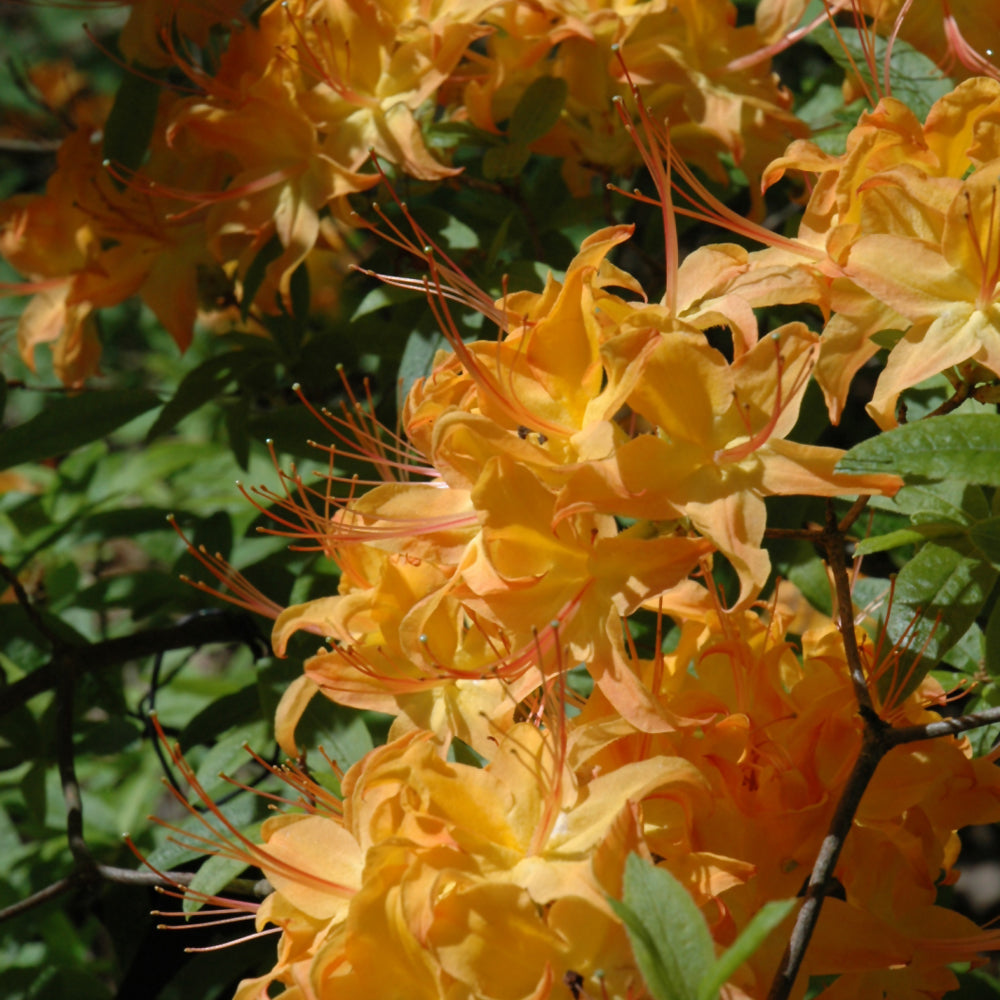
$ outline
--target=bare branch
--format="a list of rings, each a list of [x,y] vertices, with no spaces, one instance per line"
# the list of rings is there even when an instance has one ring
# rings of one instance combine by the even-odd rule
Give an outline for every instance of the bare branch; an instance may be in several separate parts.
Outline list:
[[[26,898],[0,910],[0,923],[10,920],[68,892],[104,881],[137,886],[172,888],[190,885],[196,873],[178,871],[159,874],[152,871],[129,869],[100,864],[91,864],[84,868],[77,867],[68,875]],[[261,899],[270,894],[274,890],[266,879],[237,878],[231,881],[221,890],[222,894]]]
[[[92,670],[98,670],[172,650],[205,645],[213,643],[240,642],[259,649],[262,642],[253,620],[246,614],[222,611],[162,628],[148,630],[83,646],[63,647],[64,658],[76,678]],[[0,717],[41,693],[57,687],[61,665],[53,660],[0,691]]]

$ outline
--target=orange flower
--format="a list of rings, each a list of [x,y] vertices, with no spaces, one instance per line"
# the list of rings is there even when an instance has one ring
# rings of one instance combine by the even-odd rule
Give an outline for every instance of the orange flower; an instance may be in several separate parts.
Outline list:
[[[642,802],[647,845],[704,904],[717,943],[727,946],[766,901],[795,896],[810,871],[859,750],[862,729],[839,634],[831,622],[804,636],[801,657],[786,640],[780,614],[767,624],[754,613],[715,612],[684,621],[676,651],[647,662],[634,659],[633,668],[652,698],[672,713],[704,721],[660,732],[637,731],[628,715],[618,718],[596,690],[569,730],[569,758],[611,772],[631,761],[674,754],[696,766],[712,791],[709,801],[695,808],[655,795]],[[887,984],[887,996],[905,995],[923,979],[933,997],[955,984],[948,963],[972,959],[978,950],[997,947],[997,937],[935,903],[937,883],[953,878],[959,826],[992,821],[1000,814],[1000,775],[991,759],[971,760],[965,738],[902,745],[887,754],[864,796],[834,874],[845,894],[825,912],[805,961],[804,975],[846,974],[857,996],[875,995],[875,984]],[[785,942],[775,934],[729,983],[752,997],[765,995]],[[923,724],[939,717],[924,706],[941,699],[941,688],[929,680],[891,715],[895,725]],[[862,655],[872,685],[877,668],[873,643],[858,629]]]
[[[659,522],[684,518],[733,562],[741,580],[740,604],[753,600],[765,583],[771,563],[761,546],[765,524],[764,496],[803,494],[830,496],[867,492],[895,492],[900,481],[884,476],[853,480],[832,471],[842,452],[783,440],[795,424],[819,337],[794,322],[776,331],[731,365],[700,336],[678,333],[654,334],[642,329],[609,341],[606,353],[628,370],[632,389],[624,401],[653,431],[633,438],[620,447],[613,458],[584,467],[561,495],[566,509],[594,509]]]
[[[834,279],[825,298],[825,306],[834,312],[823,333],[815,376],[825,394],[831,418],[838,421],[854,374],[879,350],[872,336],[885,329],[904,329],[916,320],[912,338],[919,341],[935,315],[914,304],[927,301],[927,293],[909,290],[897,279],[881,280],[875,251],[896,263],[898,253],[930,255],[936,269],[929,298],[943,294],[940,247],[949,210],[957,216],[962,207],[949,208],[960,191],[963,176],[1000,155],[1000,145],[991,123],[1000,108],[1000,83],[978,77],[965,82],[933,105],[923,125],[902,102],[885,97],[873,112],[863,115],[848,137],[846,154],[835,158],[806,143],[796,143],[766,171],[765,184],[771,183],[791,167],[819,175],[800,226],[799,241],[824,252],[828,262],[824,268]],[[903,346],[870,409],[883,428],[895,424],[893,409],[899,392],[927,375],[902,358],[911,348]],[[972,297],[981,299],[986,276],[961,264],[976,290]],[[990,239],[985,230],[975,235],[986,266]],[[978,225],[988,228],[990,209],[977,205]],[[971,348],[959,361],[983,349],[980,343],[973,347],[967,333],[960,346]],[[870,236],[878,238],[855,258],[852,248]],[[969,301],[969,294],[956,286],[957,299]],[[773,251],[764,251],[761,260],[776,259]],[[941,371],[951,360],[929,372]]]
[[[621,65],[626,65],[644,103],[658,122],[669,121],[679,154],[708,173],[721,177],[717,154],[728,150],[751,178],[751,192],[765,164],[804,128],[789,111],[790,99],[770,72],[766,55],[749,68],[731,69],[729,64],[759,49],[763,40],[752,26],[736,28],[736,8],[726,0],[636,3],[632,0],[571,1],[539,6],[519,2],[495,6],[486,18],[500,29],[488,39],[486,57],[472,57],[469,73],[474,75],[463,95],[464,110],[477,126],[495,132],[532,81],[546,74],[566,81],[568,96],[558,124],[531,145],[536,151],[564,158],[566,176],[575,190],[585,191],[596,167],[621,173],[637,162],[636,150],[613,109],[612,99],[626,97],[631,89]]]
[[[0,205],[0,251],[10,264],[30,279],[14,290],[37,294],[20,318],[18,331],[20,351],[30,366],[38,345],[50,344],[57,374],[66,384],[78,384],[95,371],[100,352],[94,311],[115,305],[137,294],[145,300],[180,347],[187,347],[201,302],[200,274],[216,269],[199,225],[173,218],[178,202],[139,186],[121,188],[103,163],[100,136],[108,106],[95,109],[60,146],[57,167],[43,195],[17,195]],[[218,168],[211,158],[190,159],[180,168],[162,142],[151,149],[147,168],[153,177],[169,172],[176,178],[203,181]],[[167,100],[160,112],[160,126],[169,114]]]
[[[905,318],[903,338],[893,347],[868,409],[882,428],[894,427],[896,402],[902,391],[939,372],[973,361],[1000,376],[1000,175],[1000,160],[991,161],[973,172],[956,190],[937,233],[865,235],[853,244],[846,269],[856,283]],[[909,188],[900,186],[885,197],[891,209],[906,210],[922,193],[922,184]]]

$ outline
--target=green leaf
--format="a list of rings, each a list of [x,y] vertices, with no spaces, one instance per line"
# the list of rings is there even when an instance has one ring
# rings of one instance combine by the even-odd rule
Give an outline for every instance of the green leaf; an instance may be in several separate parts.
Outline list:
[[[289,294],[291,306],[291,314],[300,328],[304,329],[310,316],[311,296],[311,287],[309,270],[304,260],[292,272],[289,283]]]
[[[103,439],[113,431],[161,403],[156,393],[141,389],[89,390],[76,395],[50,401],[38,415],[18,426],[0,431],[0,470],[28,462],[37,462],[70,452],[82,445]]]
[[[658,1000],[698,1000],[700,985],[711,972],[715,961],[713,941],[705,919],[684,887],[667,870],[652,866],[633,853],[626,859],[623,901],[608,900],[625,925],[637,963],[653,996]]]
[[[910,544],[917,544],[925,540],[925,533],[915,528],[906,528],[897,530],[883,535],[865,538],[857,542],[855,546],[855,554],[861,556],[883,551]]]
[[[142,164],[153,133],[162,84],[144,68],[137,68],[125,73],[118,88],[113,105],[105,123],[103,151],[104,158],[133,172]]]
[[[970,527],[969,532],[970,537],[977,548],[994,566],[1000,566],[1000,517],[991,517],[975,523]]]
[[[926,523],[930,521],[950,521],[956,524],[966,524],[989,517],[991,512],[983,490],[979,487],[965,482],[946,480],[906,485],[892,498],[876,496],[871,498],[871,506],[900,512],[909,515],[914,523]]]
[[[415,292],[410,289],[384,285],[378,285],[367,293],[350,316],[350,323],[384,308],[396,305],[401,302],[412,302],[415,298]]]
[[[1000,980],[994,975],[985,970],[979,969],[967,969],[958,973],[959,988],[953,993],[949,993],[947,997],[953,997],[959,1000],[998,1000],[1000,996]]]
[[[447,346],[447,340],[441,332],[437,331],[428,334],[415,330],[408,337],[400,363],[397,380],[399,399],[405,400],[417,379],[424,377],[430,374],[434,357],[437,351]]]
[[[1000,679],[1000,600],[994,604],[985,629],[985,666],[991,677]]]
[[[241,319],[245,322],[253,302],[265,279],[268,266],[280,257],[284,250],[280,238],[275,234],[264,244],[247,267],[243,280],[242,299],[240,305],[240,311]]]
[[[260,359],[240,350],[227,352],[208,359],[185,375],[172,398],[166,403],[147,434],[146,442],[150,442],[173,429],[180,421],[206,403],[222,395],[248,368],[260,364]]]
[[[149,865],[162,871],[171,870],[191,860],[204,856],[204,850],[198,847],[194,838],[205,835],[202,815],[189,814],[178,821],[172,821],[174,826],[182,832],[176,837],[172,834],[161,834],[164,838],[161,844],[146,855]],[[259,813],[261,801],[260,797],[253,795],[241,795],[228,802],[217,806],[218,810],[231,825],[241,830],[249,828]],[[184,834],[187,830],[193,834],[191,843],[184,842]],[[169,835],[172,839],[165,839]]]
[[[893,42],[890,76],[892,96],[904,103],[923,121],[934,102],[954,89],[954,82],[941,74],[939,68],[926,56],[901,39],[897,38]],[[869,91],[876,95],[881,92],[881,86],[876,86],[872,79],[866,52],[874,43],[874,64],[880,74],[885,63],[886,39],[867,32],[862,36],[857,29],[842,27],[835,33],[828,26],[822,26],[811,35],[846,73],[850,78],[856,78],[859,72]]]
[[[201,744],[209,744],[224,732],[238,725],[252,722],[260,717],[261,709],[257,683],[255,682],[238,691],[229,693],[215,700],[187,722],[177,740],[186,748]]]
[[[229,882],[241,875],[248,867],[246,861],[227,857],[222,855],[208,857],[195,874],[189,888],[195,892],[210,895],[218,894]],[[183,902],[183,913],[188,914],[198,912],[206,901],[197,896],[185,895]]]
[[[568,84],[563,78],[544,76],[535,80],[527,87],[512,112],[509,124],[508,133],[512,143],[527,145],[544,136],[558,121],[565,103],[568,91]]]
[[[894,472],[906,477],[1000,486],[1000,414],[979,413],[975,414],[950,414],[926,419],[899,427],[862,442],[849,450],[837,464],[836,471],[847,473]]]
[[[522,172],[530,157],[530,150],[526,144],[520,143],[508,143],[492,147],[487,150],[483,157],[482,165],[483,175],[487,180],[493,180],[514,178]]]
[[[236,461],[242,470],[247,471],[249,467],[250,436],[249,431],[249,399],[243,395],[234,399],[228,400],[223,412],[230,448]]]
[[[997,579],[997,569],[976,556],[967,554],[955,547],[928,541],[897,575],[891,606],[885,628],[890,642],[902,646],[897,677],[888,671],[880,677],[879,685],[883,698],[892,688],[895,702],[913,691],[923,678],[966,633],[980,612]]]
[[[698,1000],[715,1000],[720,989],[744,963],[757,951],[774,929],[781,924],[798,903],[796,899],[773,900],[765,904],[754,916],[735,941],[717,961],[699,987]]]

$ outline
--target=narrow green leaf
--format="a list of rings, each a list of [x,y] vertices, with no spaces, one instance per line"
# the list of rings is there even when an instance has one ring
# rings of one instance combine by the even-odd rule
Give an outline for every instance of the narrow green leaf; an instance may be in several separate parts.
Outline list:
[[[985,630],[984,644],[985,648],[985,667],[990,676],[995,679],[1000,678],[1000,601],[997,601],[994,605],[989,617]]]
[[[780,925],[797,904],[798,900],[794,899],[770,901],[763,906],[745,927],[736,940],[716,962],[699,987],[698,1000],[715,1000],[720,989],[744,963],[757,951],[774,929]]]
[[[183,419],[206,403],[222,395],[232,383],[238,380],[239,375],[249,367],[260,363],[260,359],[242,351],[230,351],[208,359],[185,375],[172,398],[166,403],[147,434],[147,443],[170,431]]]
[[[954,82],[941,74],[940,69],[927,57],[900,38],[894,38],[890,71],[891,90],[893,97],[903,102],[922,120],[936,100],[954,89]],[[870,92],[879,93],[882,89],[873,82],[869,64],[881,69],[885,64],[886,38],[870,36],[867,32],[863,37],[855,28],[840,27],[836,33],[825,25],[813,32],[812,39],[820,44],[849,77],[853,78],[860,74]],[[875,53],[868,57],[873,44]]]
[[[205,834],[201,816],[192,814],[184,817],[174,824],[182,833],[174,839],[165,839],[169,835],[161,832],[163,839],[160,845],[146,855],[149,865],[164,871],[173,869],[191,860],[204,856],[204,851],[197,847],[196,836]],[[242,830],[249,827],[259,813],[261,800],[257,795],[241,795],[217,807],[230,825]],[[191,846],[181,842],[184,831],[189,831],[193,834]]]
[[[161,83],[144,68],[138,67],[125,73],[118,87],[113,105],[105,123],[103,149],[104,158],[131,171],[136,170],[142,164],[154,129],[159,99],[162,88]]]
[[[972,751],[974,757],[980,757],[990,752],[1000,738],[1000,723],[993,723],[969,731],[966,735],[969,740]]]
[[[1000,487],[1000,414],[978,413],[974,414],[950,414],[926,419],[899,427],[862,442],[849,450],[837,464],[837,471],[846,473],[894,472],[906,477],[955,481]]]
[[[249,417],[249,400],[245,397],[241,396],[226,402],[223,412],[230,448],[236,461],[242,470],[247,471],[249,467],[249,459],[250,441],[248,421]]]
[[[994,566],[1000,566],[1000,517],[991,517],[973,524],[969,530],[970,537],[977,548]]]
[[[958,972],[959,989],[948,995],[963,1000],[1000,1000],[1000,981],[995,974],[979,969],[968,969]]]
[[[925,523],[931,521],[951,521],[957,524],[967,524],[990,516],[990,506],[982,489],[970,483],[947,480],[909,484],[905,486],[893,497],[872,497],[871,506],[908,514],[914,523]]]
[[[241,875],[248,868],[245,861],[220,855],[215,855],[207,858],[195,874],[190,884],[191,891],[211,896],[218,893],[230,882]],[[183,901],[183,913],[188,914],[198,912],[206,902],[199,897],[186,894]]]
[[[677,994],[666,976],[663,965],[658,954],[657,946],[645,924],[633,910],[620,901],[609,898],[608,902],[614,912],[624,924],[637,965],[643,976],[646,988],[655,1000],[691,1000],[686,994]]]
[[[925,535],[920,531],[914,528],[898,529],[883,535],[865,538],[857,542],[855,546],[855,554],[861,556],[888,550],[910,544],[917,544],[925,540]]]
[[[280,257],[284,249],[279,237],[275,234],[264,244],[250,263],[243,278],[242,300],[240,306],[241,320],[246,320],[253,302],[265,279],[268,266]]]
[[[384,285],[378,285],[365,295],[350,317],[350,323],[379,310],[402,302],[412,302],[416,299],[413,290]]]
[[[937,665],[973,624],[997,579],[997,569],[975,555],[966,554],[955,547],[928,541],[902,569],[897,578],[890,611],[885,627],[890,643],[903,645],[898,677],[886,672],[879,681],[883,696],[892,688],[896,693],[896,699],[913,691],[927,673]],[[909,671],[909,676],[900,693],[897,687]]]
[[[208,705],[187,722],[177,740],[186,748],[201,744],[209,744],[225,731],[241,724],[249,724],[261,716],[261,709],[257,686],[256,681],[238,691],[229,693],[218,698]]]
[[[28,462],[37,462],[70,452],[84,444],[103,439],[113,431],[161,403],[156,393],[139,389],[119,390],[89,390],[74,396],[51,400],[39,414],[19,426],[0,431],[0,470]]]
[[[706,978],[715,962],[713,941],[705,919],[685,888],[667,870],[650,865],[632,853],[626,861],[624,880],[624,908],[632,913],[643,930],[639,931],[626,920],[626,925],[639,967],[658,1000],[696,1000],[700,983]]]
[[[487,180],[509,179],[518,176],[526,165],[530,157],[530,150],[526,144],[513,142],[502,145],[492,147],[484,154],[482,163],[483,175]]]
[[[558,121],[565,103],[568,91],[568,84],[564,79],[558,77],[542,76],[532,82],[525,90],[511,114],[508,131],[512,143],[527,145],[544,136]]]
[[[446,338],[438,330],[428,334],[415,330],[408,337],[400,363],[397,379],[399,401],[405,400],[416,380],[430,374],[435,353],[447,345]]]

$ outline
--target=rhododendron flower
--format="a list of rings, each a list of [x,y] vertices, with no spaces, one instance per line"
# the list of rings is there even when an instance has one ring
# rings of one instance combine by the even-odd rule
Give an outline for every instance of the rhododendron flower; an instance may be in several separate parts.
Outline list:
[[[22,357],[33,366],[36,346],[49,344],[58,376],[67,384],[79,384],[96,369],[99,352],[94,311],[116,305],[137,294],[144,300],[181,348],[190,342],[194,321],[201,305],[200,275],[216,266],[204,243],[204,234],[198,223],[170,218],[178,202],[140,189],[120,188],[102,162],[101,130],[107,109],[105,105],[60,144],[57,169],[42,195],[17,195],[0,204],[0,252],[12,266],[30,279],[16,290],[38,293],[20,318],[18,334]],[[162,144],[151,150],[147,167],[152,175],[172,170],[175,178],[204,182],[218,167],[212,159],[186,160],[183,169],[173,165],[173,157]],[[164,106],[160,124],[168,113]]]
[[[833,420],[839,420],[853,376],[879,349],[872,336],[885,329],[904,329],[916,319],[912,299],[904,314],[898,308],[906,293],[873,294],[878,282],[870,287],[854,279],[855,266],[870,275],[882,265],[873,260],[871,243],[866,257],[851,259],[853,246],[868,235],[904,239],[907,254],[920,243],[940,246],[947,216],[967,172],[1000,156],[997,131],[992,123],[1000,108],[1000,83],[980,78],[968,80],[936,102],[922,124],[903,103],[885,97],[871,113],[863,114],[847,140],[847,151],[841,156],[830,156],[809,143],[793,143],[784,157],[772,163],[764,177],[767,185],[791,168],[819,174],[797,235],[802,244],[823,250],[829,262],[824,268],[833,279],[824,298],[824,307],[833,313],[823,332],[816,372]],[[894,424],[892,384],[901,390],[911,385],[906,374],[885,381],[881,401],[873,406],[873,414],[884,427]],[[976,283],[978,296],[981,276],[970,271],[967,279]],[[980,224],[988,226],[989,213],[978,209]],[[780,259],[770,250],[762,252],[761,261]],[[904,243],[891,243],[895,254]]]
[[[654,430],[623,443],[613,458],[584,467],[560,497],[568,509],[595,509],[656,522],[684,518],[731,560],[741,578],[740,603],[746,603],[758,594],[769,572],[770,561],[761,546],[765,524],[764,496],[803,494],[834,496],[850,493],[896,491],[900,482],[892,477],[877,476],[851,480],[832,471],[842,452],[783,440],[796,422],[818,338],[801,324],[790,324],[771,334],[731,365],[699,336],[679,333],[661,335],[642,330],[620,336],[607,345],[608,355],[635,370],[626,404]]]
[[[902,391],[939,372],[972,360],[1000,376],[1000,174],[1000,160],[991,161],[973,172],[959,187],[945,212],[939,238],[872,233],[853,243],[846,268],[855,282],[906,319],[904,337],[893,347],[868,409],[882,428],[894,426],[896,401]],[[894,201],[904,209],[914,198],[904,187]]]
[[[183,39],[184,43],[205,47],[214,28],[231,26],[242,18],[245,5],[241,0],[162,0],[156,3],[145,0],[124,0],[130,9],[128,19],[122,28],[118,40],[118,45],[123,55],[132,62],[145,67],[167,68],[174,64],[176,56],[175,39]],[[91,0],[91,2],[104,4],[107,0]]]
[[[493,757],[482,767],[448,762],[430,734],[413,733],[369,753],[342,777],[342,805],[298,767],[278,771],[301,798],[263,824],[260,843],[233,834],[175,751],[174,759],[210,809],[203,827],[222,826],[211,838],[219,851],[259,867],[274,890],[255,911],[259,930],[272,923],[281,929],[277,963],[269,973],[241,984],[236,997],[297,996],[297,986],[307,982],[314,997],[358,997],[387,994],[404,982],[409,995],[443,998],[462,994],[519,1000],[557,996],[568,974],[606,996],[625,1000],[642,987],[623,928],[608,906],[607,895],[620,895],[625,858],[642,839],[641,801],[655,793],[700,808],[706,795],[702,777],[680,758],[651,757],[601,775],[569,770],[556,724],[554,731],[521,723],[493,745]],[[517,944],[519,961],[511,964],[496,952],[498,934]]]
[[[404,490],[427,500],[427,523],[440,529],[407,539],[378,529],[396,528],[391,518],[404,507],[385,505],[385,487],[372,491],[349,509],[350,520],[365,518],[365,544],[351,546],[343,558],[340,594],[289,608],[278,617],[274,632],[275,650],[282,655],[292,632],[303,629],[329,636],[334,646],[306,662],[306,673],[325,695],[343,704],[401,714],[412,724],[443,734],[454,733],[478,749],[512,713],[514,705],[553,668],[547,655],[554,641],[568,644],[575,657],[591,657],[596,649],[607,650],[609,614],[615,620],[683,580],[712,547],[708,542],[671,533],[619,532],[611,518],[583,514],[554,519],[554,496],[531,472],[500,455],[487,466],[473,494],[421,484],[391,488],[396,499],[405,499]],[[453,523],[449,528],[447,510],[455,502]]]
[[[703,717],[702,724],[653,732],[610,710],[596,689],[569,730],[569,757],[609,771],[654,754],[676,754],[696,766],[711,788],[711,806],[682,813],[675,802],[655,798],[642,803],[648,844],[699,901],[713,900],[716,917],[709,922],[717,942],[728,944],[767,900],[794,897],[807,877],[862,744],[862,728],[839,633],[830,622],[803,637],[801,657],[786,639],[780,613],[767,623],[755,613],[711,612],[684,622],[676,651],[632,664],[652,698],[674,714]],[[847,973],[861,995],[874,995],[875,983],[897,984],[902,996],[919,969],[928,981],[955,985],[947,964],[972,958],[978,950],[997,946],[996,937],[935,903],[937,883],[953,877],[957,853],[956,828],[1000,816],[1000,775],[991,759],[972,760],[967,740],[958,738],[897,746],[883,759],[862,801],[834,874],[846,896],[822,916],[804,974]],[[767,941],[730,982],[750,996],[765,995],[784,944],[777,935]],[[903,704],[883,710],[895,725],[922,724],[939,717],[925,706],[941,700],[941,687],[928,678]],[[881,669],[875,644],[858,629],[861,656],[873,688]],[[636,705],[640,723],[649,705]]]
[[[637,162],[636,150],[613,109],[612,98],[628,96],[630,86],[623,64],[656,121],[669,120],[680,155],[709,173],[721,177],[717,154],[728,150],[752,179],[758,177],[764,165],[795,136],[805,133],[802,124],[789,112],[789,95],[778,85],[763,56],[750,69],[730,70],[728,64],[758,49],[763,41],[753,26],[735,27],[736,9],[729,1],[636,3],[631,0],[575,2],[539,5],[516,3],[496,5],[486,18],[500,29],[486,40],[486,56],[470,56],[470,81],[463,94],[464,113],[479,127],[496,133],[530,83],[543,75],[565,80],[569,91],[558,124],[531,145],[539,152],[564,158],[564,171],[573,187],[583,192],[594,169],[624,170]]]

